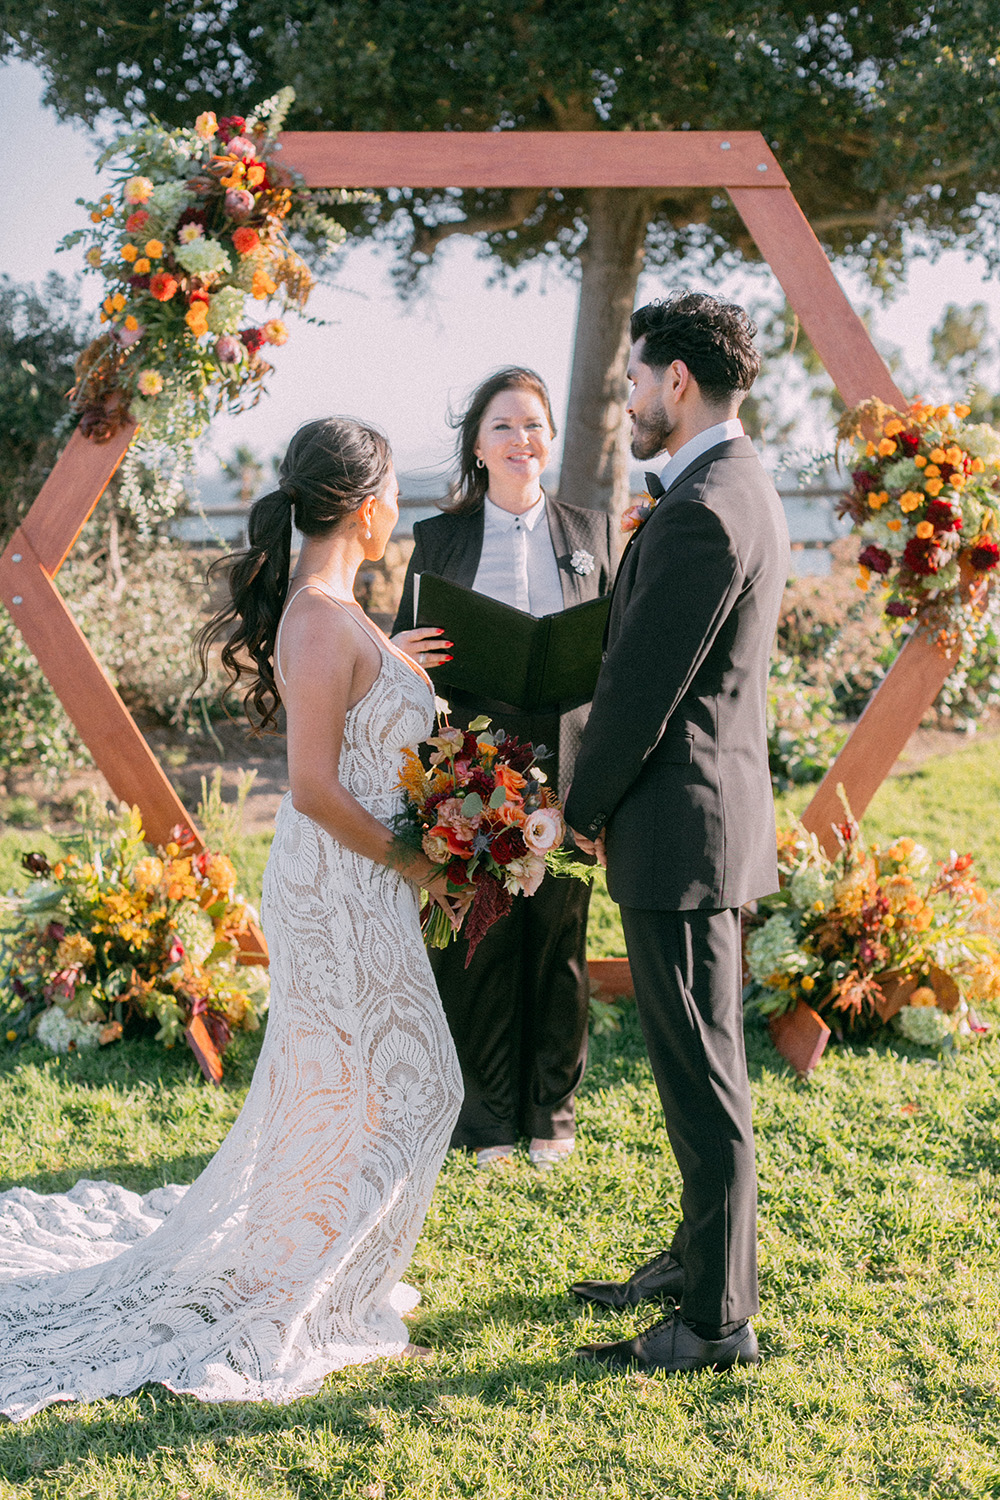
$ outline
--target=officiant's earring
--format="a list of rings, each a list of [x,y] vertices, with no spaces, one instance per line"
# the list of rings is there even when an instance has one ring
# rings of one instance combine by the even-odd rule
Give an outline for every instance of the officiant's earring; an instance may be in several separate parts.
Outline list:
[[[481,457],[477,456],[476,461],[476,468],[482,469],[486,467],[484,462]]]

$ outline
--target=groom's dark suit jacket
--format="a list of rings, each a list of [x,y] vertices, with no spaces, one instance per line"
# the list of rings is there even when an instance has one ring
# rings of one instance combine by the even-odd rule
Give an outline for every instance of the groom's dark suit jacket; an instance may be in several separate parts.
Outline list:
[[[609,891],[621,905],[658,910],[733,908],[777,889],[774,817],[767,753],[765,710],[769,659],[789,564],[788,534],[781,503],[748,438],[742,437],[716,444],[678,474],[626,550],[614,586],[603,665],[575,768],[566,813],[569,826],[592,838],[606,825]]]
[[[606,512],[578,507],[546,497],[547,520],[558,567],[564,608],[606,595],[611,583],[611,552],[610,519]],[[484,512],[457,515],[446,512],[414,525],[414,545],[392,634],[413,627],[413,574],[425,572],[472,589],[484,544]],[[574,758],[588,710],[586,705],[568,710],[561,717],[525,714],[475,694],[443,688],[457,724],[484,712],[509,733],[538,743],[541,738],[555,752],[558,763],[545,762],[550,782],[565,781],[572,772]],[[591,571],[582,573],[574,569],[570,560],[577,551],[589,553],[594,562]]]

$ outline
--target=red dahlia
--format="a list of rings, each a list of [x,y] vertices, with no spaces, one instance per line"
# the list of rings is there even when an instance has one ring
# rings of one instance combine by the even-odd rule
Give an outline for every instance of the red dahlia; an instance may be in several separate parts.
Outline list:
[[[906,566],[914,573],[924,576],[935,574],[939,571],[942,559],[942,552],[933,538],[925,538],[912,537],[905,546],[903,560]]]
[[[900,445],[906,454],[910,455],[915,454],[919,447],[919,435],[915,433],[903,433],[899,435],[899,441]]]
[[[978,571],[983,572],[988,571],[995,567],[1000,559],[1000,545],[988,538],[983,538],[971,549],[970,558],[973,567]]]
[[[497,864],[504,866],[510,863],[513,859],[524,857],[528,851],[520,830],[513,828],[509,828],[496,836],[492,841],[490,848],[490,853]]]
[[[889,552],[871,543],[863,549],[858,559],[860,565],[868,568],[872,571],[884,576],[890,571],[892,564],[892,558]]]
[[[945,532],[961,530],[962,520],[961,515],[947,502],[939,500],[932,500],[925,513],[925,519],[933,525],[936,530]]]
[[[249,328],[240,331],[239,336],[250,355],[255,355],[266,341],[263,331],[255,328]]]
[[[878,487],[878,480],[876,476],[866,469],[859,469],[852,472],[852,479],[855,489],[864,494],[874,490]]]

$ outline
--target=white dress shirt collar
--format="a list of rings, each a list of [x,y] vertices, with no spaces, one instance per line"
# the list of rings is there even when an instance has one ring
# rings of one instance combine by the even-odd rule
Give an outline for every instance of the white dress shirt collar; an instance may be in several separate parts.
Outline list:
[[[745,430],[738,417],[714,425],[704,430],[684,444],[670,457],[660,472],[660,480],[666,490],[671,482],[696,459],[719,443],[737,438],[745,435]]]
[[[500,532],[510,531],[518,522],[529,531],[533,531],[539,520],[546,515],[546,497],[543,490],[538,500],[527,511],[519,513],[509,512],[492,501],[488,493],[485,498],[485,524],[489,529]]]

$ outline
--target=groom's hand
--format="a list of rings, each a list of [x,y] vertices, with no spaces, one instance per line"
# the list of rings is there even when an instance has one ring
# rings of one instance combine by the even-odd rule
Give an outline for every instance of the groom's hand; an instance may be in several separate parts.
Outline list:
[[[606,830],[602,829],[599,835],[593,841],[571,828],[569,830],[577,846],[584,852],[596,858],[599,865],[606,868],[607,864],[605,845],[605,834]]]

